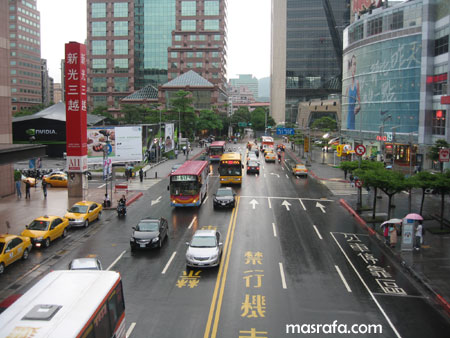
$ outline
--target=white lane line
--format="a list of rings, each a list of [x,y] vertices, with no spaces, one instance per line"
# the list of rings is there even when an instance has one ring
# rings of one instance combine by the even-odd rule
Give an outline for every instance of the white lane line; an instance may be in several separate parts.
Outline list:
[[[204,204],[208,198],[208,196],[206,196],[206,197],[203,201]]]
[[[286,178],[289,179],[289,177],[286,173]]]
[[[174,251],[171,256],[169,260],[164,268],[161,273],[164,274],[165,274],[170,265],[176,254],[176,251]]]
[[[102,188],[107,184],[105,183],[101,185],[96,188]]]
[[[197,218],[197,216],[194,216],[194,217],[191,222],[189,226],[188,225],[188,229],[191,229],[194,223]]]
[[[266,178],[266,173],[264,173],[264,178]]]
[[[106,270],[109,271],[122,257],[126,252],[126,250],[124,250],[113,262]]]
[[[283,289],[287,289],[286,281],[285,280],[285,276],[282,263],[280,261],[279,264],[280,272],[282,284]]]
[[[323,239],[317,227],[315,226],[317,225],[313,225],[314,228],[319,238],[319,239],[323,240]]]
[[[274,237],[277,237],[277,235],[275,223],[272,223]]]
[[[126,338],[130,338],[129,337],[134,329],[134,328],[136,324],[135,322],[132,322],[129,328],[126,333]]]
[[[336,264],[335,267],[340,277],[348,292],[352,292],[352,291],[345,278],[342,273],[340,269]]]
[[[272,208],[270,198],[268,198],[268,202],[269,208]]]
[[[302,203],[302,199],[299,198],[299,201],[305,211],[307,210],[303,202]]]
[[[284,171],[285,170],[283,166],[280,168]]]
[[[355,273],[359,278],[361,282],[368,292],[375,303],[395,334],[398,338],[401,338],[401,336],[394,326],[382,307],[381,306],[365,282],[343,249],[337,240],[332,232],[330,232],[336,243],[347,260],[350,265],[353,269]]]

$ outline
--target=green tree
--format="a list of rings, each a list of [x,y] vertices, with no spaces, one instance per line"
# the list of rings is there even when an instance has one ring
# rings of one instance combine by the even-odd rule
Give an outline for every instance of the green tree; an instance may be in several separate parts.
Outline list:
[[[318,129],[324,132],[337,131],[337,121],[329,117],[325,116],[314,121],[311,126],[312,129]]]
[[[41,111],[49,107],[50,105],[39,104],[26,108],[22,109],[14,114],[14,117],[18,117],[31,115]]]
[[[223,127],[222,121],[219,115],[214,112],[215,111],[207,110],[202,110],[197,121],[197,130],[207,130],[209,134],[218,130],[221,130]]]
[[[430,149],[429,154],[431,160],[435,161],[439,161],[439,153],[441,149],[449,148],[450,146],[450,144],[444,139],[437,139],[435,143]],[[443,164],[444,163],[440,162],[440,171],[443,172]]]
[[[445,195],[449,194],[450,192],[450,170],[446,170],[446,171],[442,173],[436,174],[436,178],[432,183],[431,187],[437,191],[441,196],[441,200],[440,221],[440,227],[442,231],[444,224],[444,215],[445,199]]]
[[[125,116],[119,120],[127,124],[141,124],[143,121],[145,116],[148,114],[149,110],[146,106],[142,105],[128,104],[124,104],[121,109],[121,113]]]
[[[437,175],[431,174],[430,172],[426,171],[422,171],[408,178],[410,182],[412,187],[419,188],[423,189],[422,190],[422,196],[419,214],[423,214],[423,208],[427,189],[432,187],[437,178]]]
[[[265,125],[265,116],[267,113],[266,109],[262,108],[263,107],[259,107],[252,111],[250,115],[251,115],[250,121],[252,125],[252,129],[259,131],[264,131]]]
[[[176,94],[176,98],[172,99],[171,102],[172,108],[175,112],[180,113],[181,122],[181,132],[187,137],[192,137],[195,132],[197,116],[196,115],[192,104],[193,100],[189,91],[179,90]]]
[[[113,117],[111,113],[109,113],[107,106],[102,106],[102,105],[94,108],[90,114],[95,115],[106,117],[108,123],[113,124],[118,124],[118,120]]]

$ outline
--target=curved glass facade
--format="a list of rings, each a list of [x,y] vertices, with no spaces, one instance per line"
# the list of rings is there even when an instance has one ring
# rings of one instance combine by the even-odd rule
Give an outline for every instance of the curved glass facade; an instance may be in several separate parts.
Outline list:
[[[379,133],[380,127],[384,123],[384,130],[390,130],[393,126],[397,127],[397,132],[402,133],[417,132],[419,123],[420,76],[422,45],[421,34],[416,34],[378,42],[359,47],[344,54],[342,113],[342,130],[359,130]],[[390,114],[391,118],[387,118]]]

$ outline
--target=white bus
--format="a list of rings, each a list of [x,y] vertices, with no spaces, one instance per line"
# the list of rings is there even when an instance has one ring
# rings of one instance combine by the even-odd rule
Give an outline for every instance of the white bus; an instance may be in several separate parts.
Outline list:
[[[120,273],[109,271],[99,271],[79,270],[77,271],[54,271],[49,273],[18,299],[0,315],[0,337],[47,338],[125,338],[125,306]]]

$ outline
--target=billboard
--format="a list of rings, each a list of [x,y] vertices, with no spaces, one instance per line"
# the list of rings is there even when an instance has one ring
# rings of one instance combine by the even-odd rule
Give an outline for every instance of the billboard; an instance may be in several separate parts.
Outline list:
[[[142,161],[142,153],[143,149],[142,136],[142,126],[130,126],[128,127],[102,127],[88,128],[87,133],[87,143],[88,147],[87,151],[89,164],[98,164],[103,163],[104,152],[107,151],[108,155],[112,162]]]
[[[342,106],[342,130],[359,130],[378,133],[383,120],[385,122],[385,129],[390,131],[393,126],[398,127],[397,132],[402,133],[417,132],[419,123],[420,79],[422,43],[420,34],[396,38],[374,43],[354,49],[344,55]],[[388,121],[387,116],[392,116]]]
[[[382,0],[352,0],[351,9],[351,16],[353,21],[354,13],[358,14],[367,10],[376,8],[381,7],[381,6],[383,2]]]
[[[65,43],[65,86],[66,118],[66,142],[68,169],[69,172],[83,172],[87,170],[87,140],[86,136],[87,124],[87,97],[86,88],[87,84],[86,71],[86,46],[76,42]]]
[[[165,143],[164,142],[165,147],[165,153],[174,149],[174,123],[166,123],[165,126],[165,139],[164,137]]]

